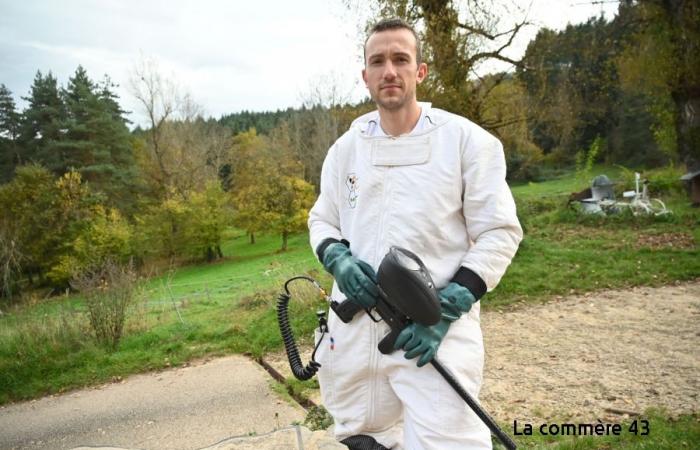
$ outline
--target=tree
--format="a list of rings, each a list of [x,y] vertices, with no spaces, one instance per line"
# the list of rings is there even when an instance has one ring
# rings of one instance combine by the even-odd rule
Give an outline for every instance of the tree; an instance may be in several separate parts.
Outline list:
[[[130,82],[130,89],[132,94],[142,105],[149,121],[150,128],[146,132],[150,151],[156,164],[157,171],[152,176],[162,189],[169,185],[170,172],[167,166],[163,141],[163,135],[165,124],[176,113],[178,98],[178,92],[173,82],[159,74],[156,61],[143,59],[134,67]]]
[[[626,48],[623,57],[623,71],[628,82],[632,82],[652,93],[658,94],[661,90],[667,89],[674,105],[671,111],[675,128],[675,137],[678,154],[691,171],[700,168],[700,95],[700,3],[692,0],[625,0],[620,6],[620,15],[624,15],[637,25],[637,31],[634,42]],[[664,110],[663,103],[657,103],[657,120],[663,130]]]
[[[65,133],[63,127],[66,117],[66,110],[59,91],[57,80],[50,72],[45,76],[38,70],[31,88],[29,97],[23,97],[29,103],[22,115],[18,142],[21,150],[18,163],[25,164],[32,162],[40,163],[48,169],[57,173],[63,166],[61,162],[65,159],[57,145],[64,137]]]
[[[496,131],[503,145],[506,159],[508,178],[512,180],[529,180],[537,178],[543,157],[543,151],[532,142],[527,122],[528,104],[528,97],[524,87],[518,79],[510,75],[493,88],[484,105],[484,117],[488,120],[505,124]],[[488,90],[489,77],[484,78],[484,88]],[[502,74],[495,74],[493,78],[500,78]],[[510,119],[510,123],[506,123],[507,119]]]
[[[315,193],[312,185],[300,178],[291,176],[279,176],[269,182],[269,187],[265,190],[266,198],[266,209],[263,213],[265,217],[264,229],[280,234],[282,238],[282,245],[281,250],[286,251],[288,242],[288,238],[291,233],[299,232],[306,229],[308,217],[308,212],[315,200]]]
[[[6,298],[12,300],[15,295],[19,290],[22,276],[22,267],[24,256],[21,251],[17,237],[18,231],[13,227],[9,226],[3,218],[0,218],[0,298]]]
[[[187,244],[185,236],[185,225],[189,211],[185,200],[172,193],[158,203],[146,206],[135,218],[135,235],[134,244],[136,256],[142,261],[149,258],[164,257],[172,259],[186,254]]]
[[[210,181],[217,180],[221,174],[228,170],[226,155],[230,146],[231,131],[224,126],[213,121],[205,121],[202,117],[202,108],[172,80],[161,74],[155,61],[143,59],[134,67],[130,81],[130,90],[141,105],[148,119],[149,128],[139,133],[143,140],[136,144],[137,160],[151,189],[152,195],[160,201],[169,195],[174,194],[185,200],[190,192],[201,191]]]
[[[232,215],[229,195],[223,191],[219,182],[211,180],[204,190],[187,193],[186,199],[174,194],[168,196],[158,204],[148,206],[142,213],[136,216],[136,229],[134,235],[134,246],[136,255],[142,260],[151,258],[166,257],[172,260],[177,259],[202,260],[211,261],[223,257],[221,246],[225,230],[230,224]]]
[[[12,176],[15,167],[19,161],[17,142],[19,132],[20,116],[17,112],[15,103],[11,93],[4,84],[0,84],[0,183],[8,181]]]
[[[622,30],[614,23],[606,22],[604,18],[590,18],[586,23],[568,26],[561,33],[543,28],[528,46],[524,59],[527,64],[518,70],[518,76],[525,84],[530,100],[529,119],[534,141],[547,153],[553,153],[559,162],[571,162],[578,151],[588,147],[598,135],[608,136],[618,124],[621,96],[614,56],[620,51]]]
[[[275,175],[275,169],[270,152],[270,146],[267,138],[258,134],[254,128],[244,133],[240,133],[233,138],[231,152],[231,166],[230,191],[235,211],[234,223],[245,230],[250,236],[251,243],[255,243],[255,233],[265,228],[265,217],[261,214],[266,208],[267,190],[269,186],[269,182]]]
[[[73,271],[80,269],[100,255],[121,256],[117,249],[125,247],[113,243],[128,240],[120,229],[128,225],[115,210],[105,208],[99,204],[100,198],[91,193],[78,172],[72,171],[56,178],[47,169],[34,165],[18,167],[12,181],[0,187],[0,209],[5,213],[0,221],[1,235],[12,238],[17,254],[21,255],[21,273],[32,283],[60,288],[67,287]]]
[[[131,226],[116,209],[97,204],[92,206],[83,226],[79,227],[72,241],[64,243],[62,252],[47,274],[48,278],[55,284],[66,284],[77,275],[109,263],[124,264],[128,262],[133,253],[132,245],[133,233]]]
[[[421,36],[424,47],[424,59],[430,68],[428,77],[418,88],[418,97],[429,99],[437,106],[467,117],[491,131],[503,126],[504,122],[489,122],[483,113],[484,101],[490,92],[481,88],[482,80],[478,73],[485,62],[499,61],[512,67],[521,65],[521,62],[508,56],[507,51],[518,34],[529,23],[523,18],[516,19],[511,26],[503,26],[499,17],[507,5],[503,2],[486,4],[478,0],[459,2],[451,0],[381,0],[379,4],[378,16],[398,16],[415,25]],[[524,12],[512,13],[516,6],[511,4],[510,14],[502,14],[508,17],[524,17]],[[497,83],[490,83],[491,87],[496,87]],[[509,117],[505,123],[511,122]]]
[[[99,191],[105,193],[110,203],[125,210],[133,209],[133,198],[137,187],[135,165],[129,132],[121,109],[111,89],[113,86],[107,76],[101,84],[94,83],[80,65],[62,93],[66,110],[66,117],[64,121],[65,137],[57,146],[63,156],[59,166],[53,169],[59,174],[74,169],[80,172],[82,179],[90,184],[94,192]]]
[[[224,232],[231,222],[232,212],[228,197],[218,181],[210,181],[204,190],[192,194],[190,198],[189,214],[185,223],[185,238],[189,244],[191,254],[203,258],[209,262],[224,256],[221,248]]]
[[[24,261],[22,265],[22,273],[28,277],[31,283],[34,276],[41,278],[48,270],[56,255],[56,249],[61,243],[62,227],[54,227],[57,218],[54,214],[58,195],[55,180],[49,171],[39,166],[24,166],[17,168],[16,175],[11,182],[0,187],[0,209],[4,211],[2,223],[5,236],[11,236],[16,246],[24,257]]]
[[[272,130],[269,137],[258,135],[254,129],[237,135],[233,142],[233,172],[231,192],[235,209],[234,223],[249,232],[253,244],[255,232],[262,231],[278,233],[282,236],[282,249],[286,250],[289,233],[298,232],[306,226],[306,215],[312,204],[315,196],[313,186],[302,178],[303,166],[298,159],[287,122],[281,122],[279,126]]]

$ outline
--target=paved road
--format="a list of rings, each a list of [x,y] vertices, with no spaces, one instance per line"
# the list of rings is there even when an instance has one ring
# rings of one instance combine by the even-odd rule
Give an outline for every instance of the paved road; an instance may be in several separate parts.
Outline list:
[[[276,429],[286,428],[296,421],[303,421],[305,413],[301,407],[292,405],[281,399],[269,389],[270,376],[255,363],[242,356],[231,356],[163,372],[132,376],[121,382],[104,386],[7,406],[0,408],[0,449],[71,449],[82,446],[97,447],[116,447],[134,449],[200,449],[237,436],[269,433]]]

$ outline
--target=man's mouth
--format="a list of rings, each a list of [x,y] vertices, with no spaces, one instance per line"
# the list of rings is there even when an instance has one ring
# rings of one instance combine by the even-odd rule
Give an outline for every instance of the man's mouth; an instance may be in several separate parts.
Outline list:
[[[389,84],[385,85],[384,85],[379,89],[400,89],[400,86],[395,84]]]

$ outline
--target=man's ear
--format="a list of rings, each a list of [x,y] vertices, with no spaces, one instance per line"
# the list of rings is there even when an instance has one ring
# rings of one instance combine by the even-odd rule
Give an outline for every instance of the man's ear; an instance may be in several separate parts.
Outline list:
[[[428,67],[426,63],[421,63],[418,68],[416,80],[419,85],[427,76],[428,72]]]
[[[368,87],[368,81],[366,71],[366,69],[362,69],[362,78],[364,82],[366,87]]]

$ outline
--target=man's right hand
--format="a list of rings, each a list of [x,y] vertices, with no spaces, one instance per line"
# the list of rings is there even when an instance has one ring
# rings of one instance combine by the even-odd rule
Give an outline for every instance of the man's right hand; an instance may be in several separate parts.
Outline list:
[[[354,257],[347,246],[341,243],[333,243],[325,249],[322,262],[326,270],[333,275],[341,291],[349,299],[357,303],[367,309],[374,307],[379,296],[376,274],[370,265]]]

